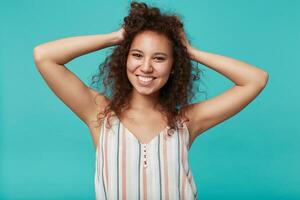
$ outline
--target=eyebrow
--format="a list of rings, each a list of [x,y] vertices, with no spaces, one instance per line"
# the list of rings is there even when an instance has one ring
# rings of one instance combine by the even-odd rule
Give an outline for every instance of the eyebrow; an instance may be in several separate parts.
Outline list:
[[[167,56],[167,54],[162,52],[157,52],[153,54],[155,55],[159,54]],[[137,49],[133,49],[129,51],[137,51],[143,53],[141,50]]]

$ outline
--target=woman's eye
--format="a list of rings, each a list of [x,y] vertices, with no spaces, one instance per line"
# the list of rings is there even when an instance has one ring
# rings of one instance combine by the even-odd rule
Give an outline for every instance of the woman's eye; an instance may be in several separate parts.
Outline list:
[[[165,59],[162,57],[157,57],[155,58],[161,61]]]
[[[141,58],[142,56],[143,55],[139,54],[133,53],[135,54],[131,54],[135,57]],[[162,57],[156,57],[154,58],[160,61],[163,61],[165,59]]]
[[[140,57],[142,55],[138,54],[132,54],[133,56]]]

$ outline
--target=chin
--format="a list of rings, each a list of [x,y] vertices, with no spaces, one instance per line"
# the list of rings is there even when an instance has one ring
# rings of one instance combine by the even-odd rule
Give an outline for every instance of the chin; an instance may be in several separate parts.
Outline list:
[[[158,92],[156,91],[155,91],[147,89],[139,88],[135,88],[135,91],[140,94],[143,95],[153,95]]]

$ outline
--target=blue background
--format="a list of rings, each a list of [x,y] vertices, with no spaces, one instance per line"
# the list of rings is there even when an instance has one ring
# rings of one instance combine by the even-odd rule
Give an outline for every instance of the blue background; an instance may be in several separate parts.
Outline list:
[[[300,144],[299,114],[300,110],[299,76],[300,28],[300,0],[204,0],[170,1],[145,1],[152,5],[161,7],[163,11],[173,11],[179,13],[185,24],[185,30],[193,46],[202,50],[235,58],[259,67],[269,73],[269,82],[263,92],[240,113],[200,135],[193,144],[189,155],[189,159],[199,194],[201,200],[230,199],[300,199]],[[128,10],[130,1],[62,0],[43,1],[33,0],[22,1],[12,0],[2,0],[0,4],[0,73],[1,93],[0,104],[1,108],[0,129],[0,199],[94,199],[94,179],[95,149],[88,129],[82,121],[52,93],[35,67],[32,55],[33,48],[40,43],[71,36],[107,33],[118,30]],[[66,66],[87,84],[91,84],[91,76],[97,72],[98,66],[107,54],[106,49],[77,58]],[[235,85],[230,80],[205,66],[198,66],[206,72],[203,79],[208,98],[215,96]],[[198,94],[192,101],[204,100]]]

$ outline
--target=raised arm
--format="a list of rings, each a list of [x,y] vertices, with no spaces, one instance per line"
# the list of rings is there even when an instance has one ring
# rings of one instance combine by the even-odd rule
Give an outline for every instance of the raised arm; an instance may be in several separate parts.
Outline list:
[[[261,69],[241,61],[231,58],[199,50],[190,46],[184,35],[184,39],[190,58],[214,70],[223,75],[235,83],[235,86],[215,97],[205,101],[189,105],[185,108],[188,112],[188,116],[191,121],[191,129],[192,137],[191,141],[200,134],[206,130],[222,122],[236,114],[257,97],[258,95],[263,89],[267,83],[268,79],[268,73]]]
[[[71,37],[45,43],[35,47],[33,53],[36,66],[39,72],[50,88],[59,98],[66,105],[86,124],[90,126],[90,120],[95,120],[94,116],[98,109],[107,102],[107,98],[105,96],[101,95],[94,90],[85,85],[78,77],[67,68],[64,65],[73,59],[82,55],[117,44],[123,40],[123,28],[118,31],[107,34],[103,34],[84,36]],[[94,99],[95,95],[98,95],[97,104],[95,104]]]

